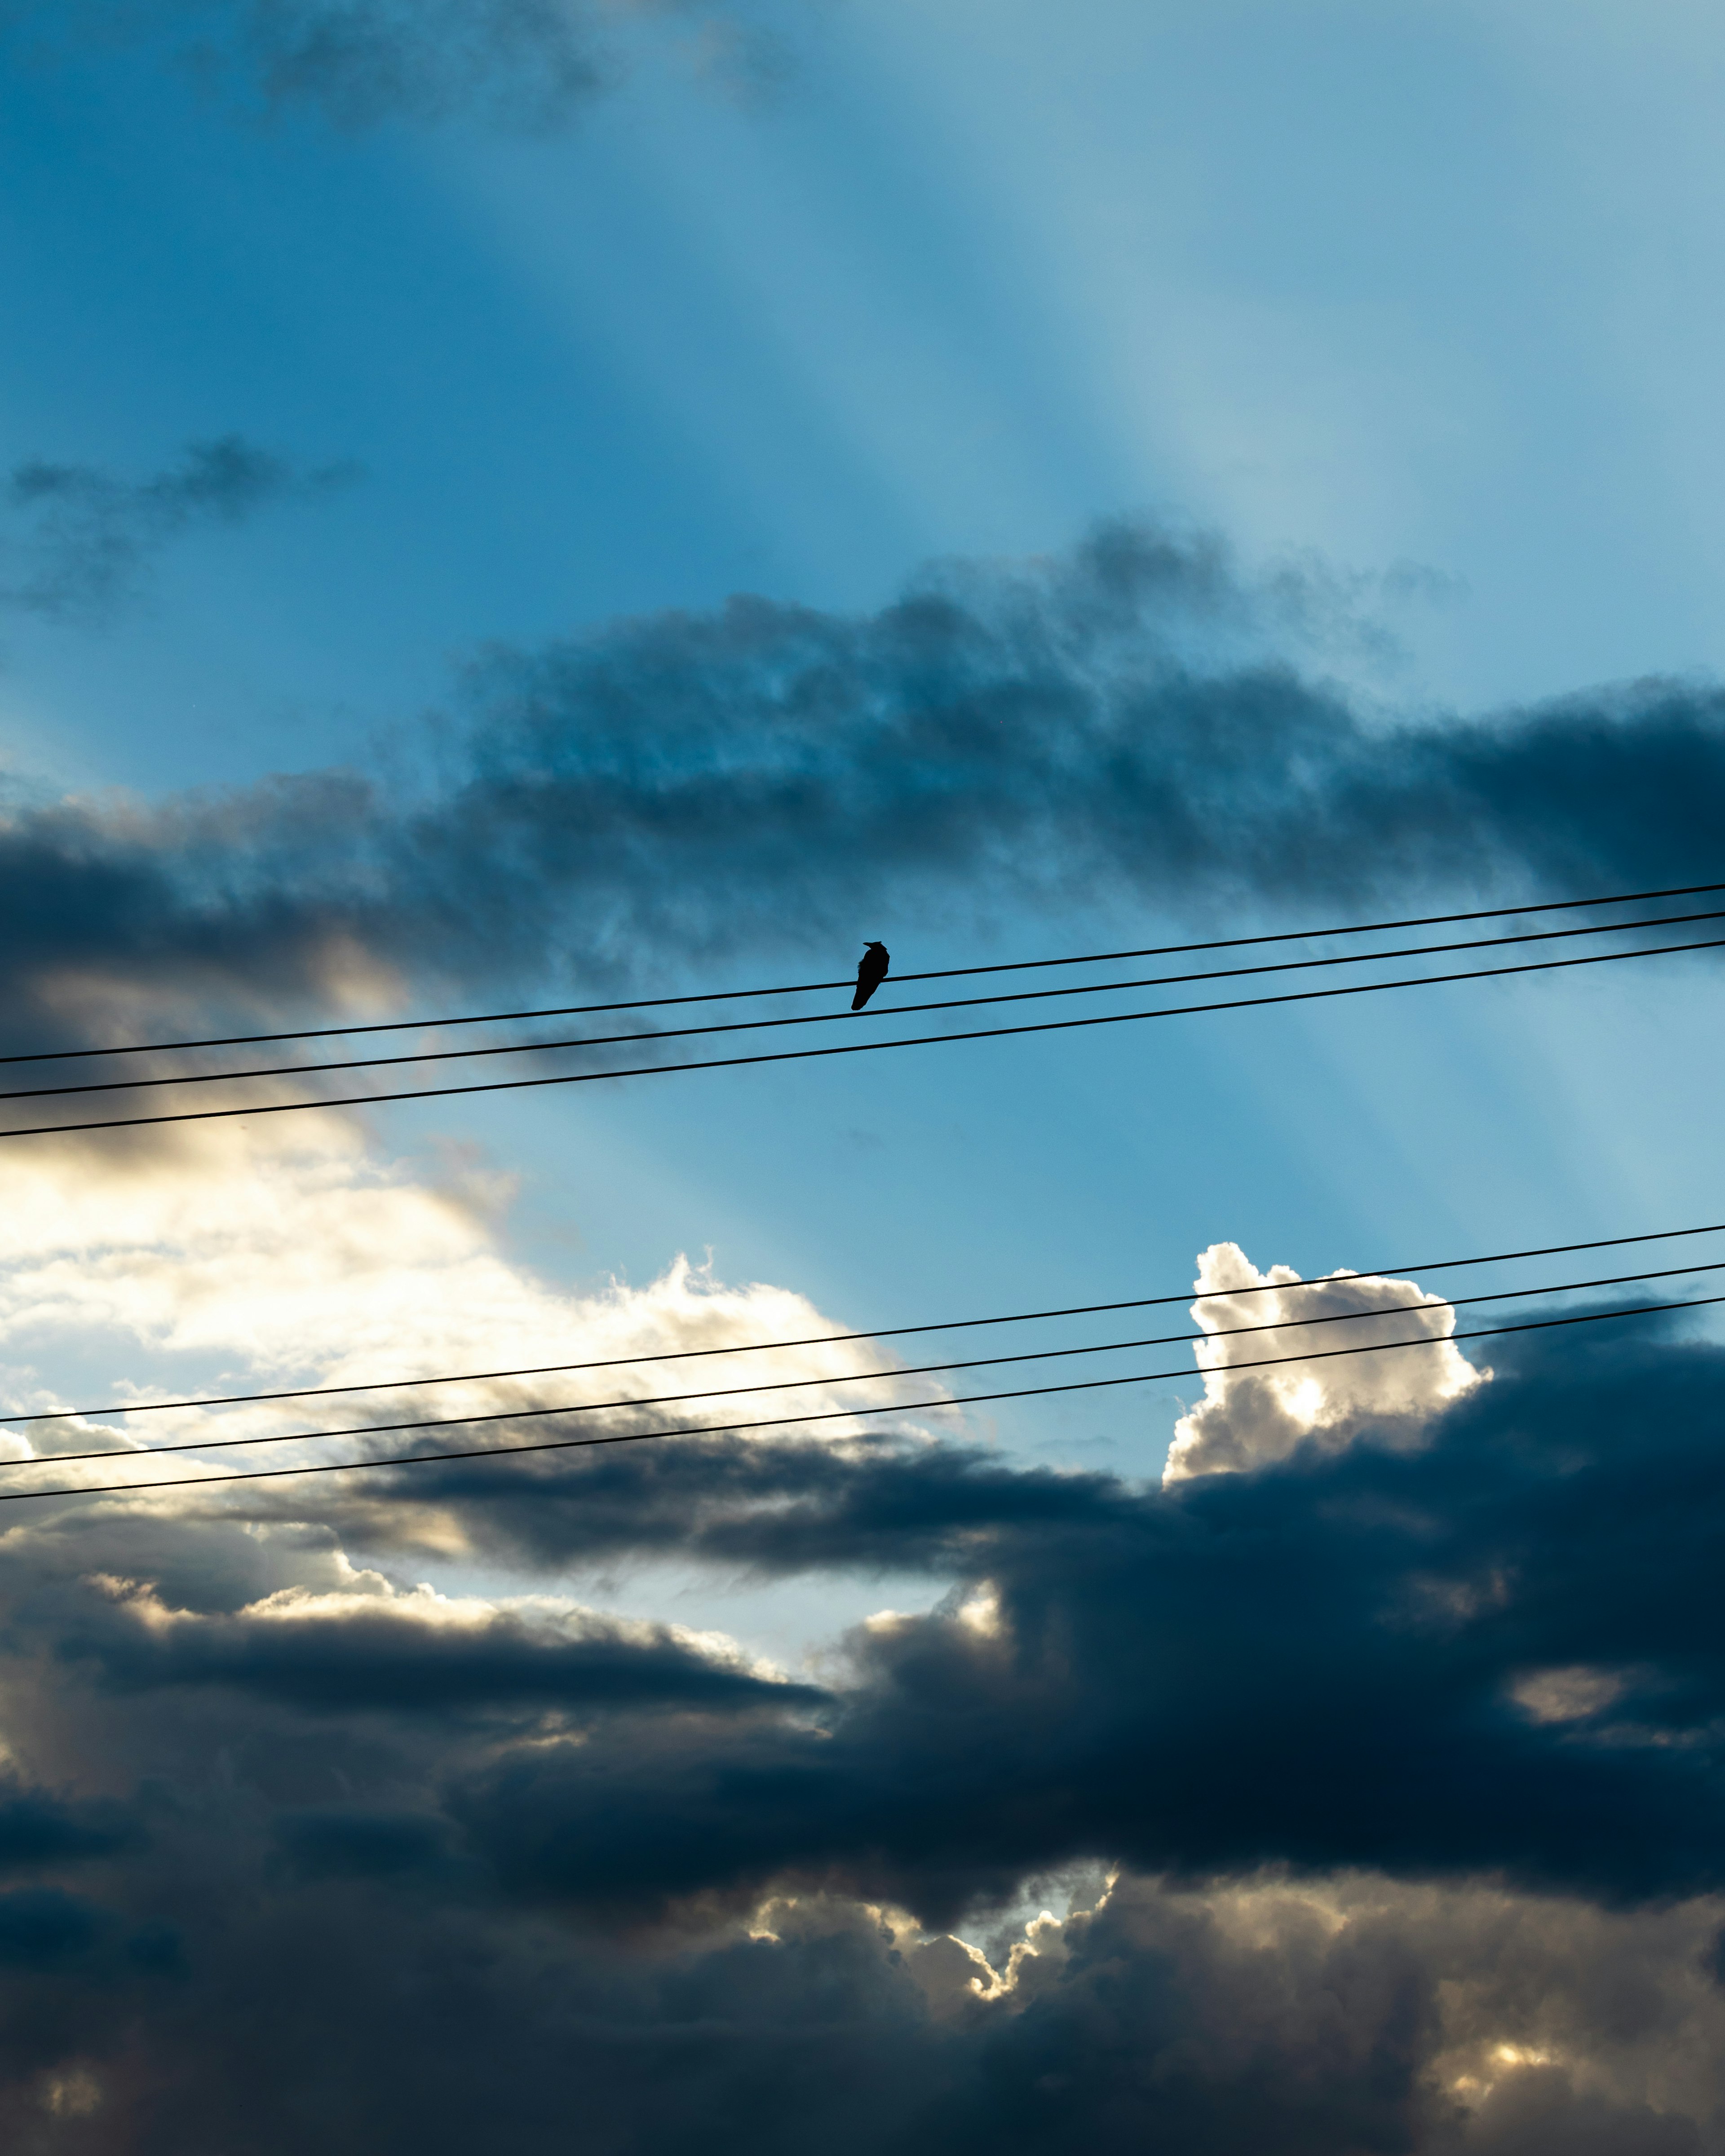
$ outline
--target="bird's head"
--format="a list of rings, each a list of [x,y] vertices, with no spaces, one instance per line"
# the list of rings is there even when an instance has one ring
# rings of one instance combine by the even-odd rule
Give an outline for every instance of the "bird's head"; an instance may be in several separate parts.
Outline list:
[[[865,947],[869,950],[880,950],[885,947],[883,944],[877,941],[871,941],[867,943]]]

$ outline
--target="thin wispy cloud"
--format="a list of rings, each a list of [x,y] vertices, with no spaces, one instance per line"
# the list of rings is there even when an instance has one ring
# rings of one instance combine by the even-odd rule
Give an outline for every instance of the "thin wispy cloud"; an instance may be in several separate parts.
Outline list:
[[[120,40],[149,48],[223,107],[259,122],[303,116],[342,131],[359,131],[393,122],[425,125],[463,121],[511,134],[542,135],[563,130],[624,79],[629,65],[624,31],[634,23],[657,33],[695,73],[749,99],[772,93],[790,68],[788,48],[768,9],[715,0],[191,0],[191,3],[113,8],[95,0],[62,6],[23,6],[13,11],[13,33],[39,61]]]
[[[177,537],[200,526],[239,526],[270,506],[319,498],[357,480],[358,467],[345,463],[308,470],[233,434],[189,444],[175,464],[143,479],[126,478],[102,468],[32,458],[15,465],[0,491],[0,604],[62,622],[105,620],[145,589],[156,561]]]

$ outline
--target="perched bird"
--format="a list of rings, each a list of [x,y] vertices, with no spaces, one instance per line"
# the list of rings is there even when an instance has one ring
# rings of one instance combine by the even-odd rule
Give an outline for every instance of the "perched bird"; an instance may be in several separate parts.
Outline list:
[[[888,973],[891,955],[883,943],[870,941],[868,944],[859,967],[855,989],[851,1007],[853,1012],[861,1009]]]

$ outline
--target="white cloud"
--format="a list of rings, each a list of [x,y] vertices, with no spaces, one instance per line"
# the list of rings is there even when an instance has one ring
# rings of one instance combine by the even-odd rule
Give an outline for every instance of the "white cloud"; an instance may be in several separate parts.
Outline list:
[[[1304,1444],[1337,1452],[1368,1433],[1399,1445],[1417,1442],[1430,1418],[1489,1375],[1474,1368],[1450,1339],[1455,1324],[1453,1307],[1409,1281],[1339,1271],[1307,1286],[1286,1265],[1258,1272],[1236,1244],[1211,1245],[1199,1258],[1193,1317],[1208,1337],[1194,1349],[1205,1383],[1205,1399],[1178,1422],[1163,1482],[1219,1471],[1245,1471],[1285,1459]],[[1323,1357],[1330,1351],[1402,1341],[1439,1342],[1406,1352]],[[1281,1331],[1251,1330],[1299,1320],[1316,1321]],[[1355,1312],[1390,1312],[1379,1318]]]
[[[1615,1704],[1630,1687],[1630,1677],[1620,1671],[1577,1665],[1531,1671],[1517,1679],[1510,1688],[1512,1699],[1532,1721],[1538,1724],[1558,1723],[1586,1719]]]
[[[845,1328],[795,1291],[759,1282],[730,1286],[680,1256],[649,1284],[572,1293],[522,1265],[507,1251],[500,1220],[508,1182],[465,1165],[454,1178],[377,1156],[355,1122],[331,1112],[280,1124],[218,1124],[142,1149],[47,1141],[9,1149],[0,1166],[0,1395],[9,1410],[47,1413],[83,1399],[146,1403],[194,1392],[344,1384],[632,1358],[628,1367],[221,1410],[175,1410],[112,1427],[116,1441],[151,1444],[605,1400],[691,1395],[681,1407],[649,1410],[649,1421],[718,1422],[819,1413],[940,1392],[928,1379],[855,1384],[859,1373],[895,1366],[896,1358],[870,1340],[675,1361],[692,1350],[829,1334]],[[35,1432],[41,1452],[83,1448],[90,1430],[64,1424]],[[726,1400],[701,1392],[777,1382],[787,1387]],[[812,1439],[850,1435],[862,1427],[848,1419],[809,1427]]]

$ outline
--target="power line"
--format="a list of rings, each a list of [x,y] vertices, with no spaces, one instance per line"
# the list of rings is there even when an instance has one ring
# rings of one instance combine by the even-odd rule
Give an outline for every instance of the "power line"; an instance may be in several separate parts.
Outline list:
[[[376,1459],[226,1471],[215,1475],[108,1485],[75,1485],[33,1490],[0,1490],[0,1502],[115,1494],[128,1495],[167,1489],[184,1492],[209,1485],[391,1469],[411,1465],[506,1460],[526,1455],[681,1437],[731,1435],[752,1430],[957,1408],[1012,1399],[1110,1389],[1191,1376],[1189,1368],[998,1391],[984,1394],[840,1409],[716,1425],[675,1425],[655,1430],[536,1440],[525,1445],[401,1455]],[[1270,1358],[1225,1366],[1230,1372],[1279,1366],[1297,1362],[1377,1353],[1591,1323],[1723,1303],[1723,1295],[1533,1321],[1411,1341],[1320,1350],[1301,1358]]]
[[[1508,936],[1341,954],[1161,977],[1142,978],[896,1006],[873,1006],[861,1014],[847,1009],[616,1034],[501,1043],[315,1063],[177,1073],[0,1091],[0,1102],[278,1077],[302,1077],[335,1072],[635,1044],[866,1019],[895,1021],[913,1015],[1040,1000],[1368,963],[1414,957],[1500,948],[1525,942],[1623,933],[1671,925],[1687,925],[1725,918],[1725,908],[1705,911],[1566,929],[1517,932]]]
[[[459,1025],[501,1023],[829,991],[852,987],[846,979],[571,1006],[552,1007],[304,1029],[295,1030],[20,1053],[0,1056],[0,1065],[23,1062],[160,1053],[234,1045],[264,1045],[298,1040],[335,1038]],[[960,978],[1070,965],[1100,963],[1437,926],[1599,906],[1623,905],[1725,891],[1725,882],[1663,889],[1245,937],[896,974],[896,983]]]
[[[980,1029],[933,1035],[762,1052],[739,1057],[709,1059],[352,1096],[331,1096],[303,1100],[0,1129],[0,1138],[86,1132],[352,1106],[370,1106],[717,1069],[727,1069],[1031,1034],[1336,998],[1582,967],[1722,947],[1723,937],[1627,952],[1619,951],[1435,975],[1295,991],[1195,1004]]]
[[[1162,1296],[907,1325],[552,1364],[214,1396],[0,1415],[0,1426],[146,1414],[485,1382],[824,1346],[1156,1307],[1168,1307],[1183,1302],[1297,1292],[1334,1285],[1336,1281],[1436,1272],[1724,1233],[1725,1222],[1440,1260],[1400,1261],[1305,1280],[1208,1291],[1194,1289]],[[1676,1271],[1711,1270],[1701,1265]]]
[[[172,1454],[481,1425],[809,1389],[852,1385],[901,1378],[1176,1345],[1204,1346],[1215,1340],[1524,1299],[1725,1270],[1725,1260],[1712,1263],[1451,1298],[1418,1304],[1393,1304],[1365,1310],[1219,1328],[1214,1332],[1153,1337],[990,1355],[935,1363],[711,1388],[689,1393],[495,1409],[477,1414],[234,1437],[203,1437],[132,1448],[110,1446],[45,1455],[57,1463]],[[42,1465],[40,1458],[0,1461],[0,1471]],[[1292,1365],[1309,1358],[1297,1354],[1277,1359]]]

